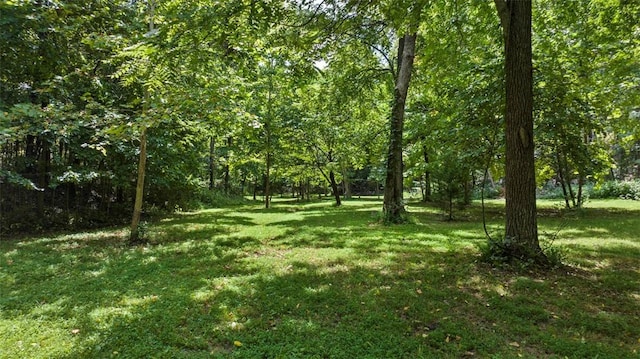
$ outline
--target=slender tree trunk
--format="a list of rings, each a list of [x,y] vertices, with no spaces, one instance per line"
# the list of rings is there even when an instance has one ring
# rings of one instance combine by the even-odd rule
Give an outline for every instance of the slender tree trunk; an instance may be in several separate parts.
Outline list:
[[[565,182],[565,178],[563,168],[560,157],[559,151],[557,149],[556,151],[556,159],[558,172],[558,176],[561,186],[563,193],[566,208],[571,208],[570,202],[569,201],[569,197],[566,186]]]
[[[424,175],[424,182],[425,180],[424,189],[423,202],[427,202],[431,200],[431,194],[432,196],[431,187],[431,181],[430,172],[429,170],[425,170]],[[426,146],[423,146],[423,157],[426,165],[429,165],[429,157],[428,153],[427,148]]]
[[[341,200],[339,191],[337,183],[335,179],[335,175],[332,169],[329,173],[330,184],[333,192],[334,197],[336,202],[336,206],[340,206],[341,204]]]
[[[533,78],[531,34],[532,36],[532,0],[494,0],[502,23],[505,45],[506,106],[505,113],[506,159],[505,166],[506,226],[505,236],[509,240],[511,253],[515,258],[526,259],[531,258],[540,263],[548,263],[539,245],[537,229],[533,129]]]
[[[130,231],[130,241],[134,242],[139,239],[139,225],[142,209],[144,188],[144,184],[146,164],[146,127],[143,126],[140,137],[140,145],[139,149],[140,151],[138,169],[138,175],[137,180],[135,202]]]
[[[213,136],[210,137],[209,146],[209,168],[208,172],[209,176],[209,190],[213,190],[215,186],[215,167],[214,156],[215,144],[215,140]]]
[[[243,173],[242,176],[240,185],[240,194],[243,198],[244,196],[245,191],[246,177],[246,173]]]
[[[386,220],[393,223],[401,222],[404,211],[403,196],[403,164],[402,157],[404,116],[406,100],[412,72],[414,58],[415,54],[416,34],[405,34],[399,41],[398,58],[398,69],[394,91],[394,98],[391,116],[390,127],[390,137],[384,194],[383,209]]]
[[[264,185],[265,190],[264,193],[265,208],[269,208],[270,206],[270,179],[271,159],[271,155],[270,151],[267,151],[266,158],[265,184]]]
[[[257,175],[254,179],[253,184],[253,201],[256,201],[257,199],[257,180],[258,182]]]
[[[225,157],[224,178],[224,189],[226,194],[230,194],[231,192],[230,177],[230,149],[232,145],[233,141],[232,137],[230,136],[228,137],[227,138],[227,149]]]
[[[572,185],[573,179],[571,175],[568,174],[572,173],[569,167],[569,163],[568,162],[566,153],[563,153],[562,157],[564,169],[565,181],[566,183],[573,208],[577,207],[576,198]]]
[[[146,138],[147,126],[143,125],[140,136],[140,150],[137,181],[136,188],[136,193],[132,218],[129,241],[132,242],[139,240],[139,224],[142,210],[144,189],[144,183],[146,167],[146,160],[147,154],[146,147],[147,143]],[[149,1],[149,12],[150,16],[149,27],[150,32],[154,30],[154,15],[155,5],[153,1]],[[149,108],[150,98],[149,91],[145,88],[145,101],[143,111],[146,116]]]
[[[583,198],[582,200],[583,195],[584,177],[580,172],[578,175],[578,183],[577,202],[577,208],[581,208],[582,206]]]
[[[45,202],[45,196],[48,190],[50,166],[51,152],[50,145],[45,136],[40,136],[37,141],[39,149],[39,152],[37,164],[37,182],[39,189],[37,195],[37,207],[38,213],[42,214],[44,212]]]
[[[344,196],[345,199],[350,199],[352,198],[351,187],[350,180],[349,182],[348,169],[344,165],[342,169],[343,176]]]

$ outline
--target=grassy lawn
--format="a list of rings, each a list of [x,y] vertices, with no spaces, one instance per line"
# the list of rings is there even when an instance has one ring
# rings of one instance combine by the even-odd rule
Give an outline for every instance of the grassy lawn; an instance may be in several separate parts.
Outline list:
[[[148,226],[148,245],[131,247],[125,244],[126,231],[121,228],[96,232],[0,241],[0,358],[228,358],[518,358],[640,358],[640,203],[631,201],[591,201],[582,211],[563,211],[560,203],[540,202],[540,237],[550,238],[558,231],[555,244],[564,248],[569,266],[546,273],[498,269],[478,262],[478,244],[485,241],[478,206],[458,213],[458,221],[444,222],[441,210],[416,204],[408,207],[414,218],[411,224],[387,227],[378,223],[381,203],[375,200],[353,200],[336,209],[329,201],[304,204],[281,200],[268,210],[252,205],[179,214]],[[489,229],[497,235],[503,222],[501,202],[488,204]]]

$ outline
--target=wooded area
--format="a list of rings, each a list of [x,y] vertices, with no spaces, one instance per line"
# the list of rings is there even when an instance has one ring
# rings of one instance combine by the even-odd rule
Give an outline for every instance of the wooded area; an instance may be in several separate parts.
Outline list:
[[[640,1],[634,0],[111,0],[0,0],[0,358],[516,358],[632,358],[640,353],[640,60]]]
[[[482,192],[506,198],[506,236],[523,247],[509,249],[515,257],[539,255],[535,197],[559,193],[567,208],[580,207],[589,196],[640,197],[640,90],[640,4],[624,0],[584,0],[571,5],[550,1],[472,1],[240,1],[214,2],[191,0],[155,1],[89,1],[81,3],[58,1],[4,1],[0,6],[2,32],[0,36],[0,220],[2,237],[20,232],[54,228],[82,228],[127,223],[138,198],[131,231],[136,236],[140,212],[183,210],[212,205],[230,196],[262,197],[267,208],[274,194],[304,198],[332,194],[337,205],[354,195],[384,195],[384,211],[387,222],[403,222],[406,191],[420,190],[424,201],[442,202],[452,219],[454,203],[468,204]]]

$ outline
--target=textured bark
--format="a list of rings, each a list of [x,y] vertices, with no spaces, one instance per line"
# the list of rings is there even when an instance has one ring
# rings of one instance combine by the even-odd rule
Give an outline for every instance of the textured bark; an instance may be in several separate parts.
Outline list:
[[[384,195],[383,209],[386,220],[390,222],[400,222],[405,211],[403,201],[403,172],[402,149],[405,106],[412,71],[415,52],[416,34],[407,34],[399,40],[398,61],[398,68],[394,93],[394,98],[391,116],[390,131],[390,137]]]
[[[544,255],[539,247],[537,225],[533,133],[533,83],[531,34],[532,4],[531,0],[494,0],[502,23],[505,45],[506,104],[505,117],[506,152],[505,175],[506,221],[506,233],[511,253],[517,258],[531,258],[544,262]]]

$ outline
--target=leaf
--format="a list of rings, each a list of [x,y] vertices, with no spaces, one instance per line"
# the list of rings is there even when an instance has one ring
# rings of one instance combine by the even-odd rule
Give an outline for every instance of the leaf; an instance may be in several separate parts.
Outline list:
[[[520,347],[520,344],[517,342],[510,342],[509,345],[513,347]]]
[[[233,342],[234,346],[238,347],[242,347],[243,346],[242,342],[236,340],[236,341]]]

